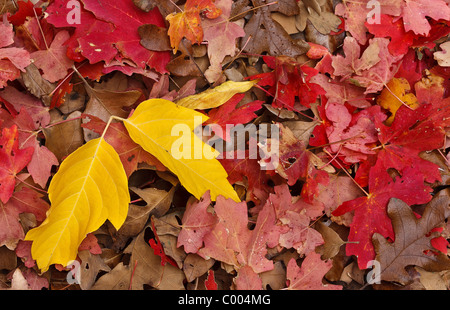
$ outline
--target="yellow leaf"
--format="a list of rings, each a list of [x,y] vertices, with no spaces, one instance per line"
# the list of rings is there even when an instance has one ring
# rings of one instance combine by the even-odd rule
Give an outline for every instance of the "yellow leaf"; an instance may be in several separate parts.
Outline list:
[[[397,110],[401,107],[403,103],[407,105],[412,109],[416,109],[419,105],[419,104],[415,95],[409,92],[411,88],[408,81],[403,78],[393,78],[387,85],[380,94],[377,99],[377,103],[382,107],[390,111],[391,115],[386,121],[387,126],[393,123]]]
[[[87,234],[96,230],[108,219],[118,230],[126,218],[130,200],[127,177],[119,157],[114,148],[101,138],[97,138],[88,142],[68,156],[63,162],[51,182],[48,190],[51,207],[48,212],[46,220],[38,227],[30,230],[27,234],[25,240],[33,240],[31,253],[41,271],[45,272],[51,264],[61,264],[65,266],[76,258],[78,247]]]
[[[236,82],[232,81],[228,81],[212,89],[209,89],[201,93],[194,95],[186,97],[176,102],[177,105],[192,109],[196,109],[200,110],[214,108],[219,106],[227,102],[233,96],[238,93],[243,93],[247,91],[253,87],[257,82],[256,80],[254,81]]]
[[[179,178],[181,184],[198,199],[209,189],[213,201],[219,194],[239,202],[239,197],[227,179],[226,171],[217,159],[218,152],[208,145],[204,143],[192,131],[208,119],[205,115],[194,110],[179,106],[170,101],[162,99],[151,99],[141,103],[129,119],[124,120],[124,124],[131,138],[148,152],[153,155]]]

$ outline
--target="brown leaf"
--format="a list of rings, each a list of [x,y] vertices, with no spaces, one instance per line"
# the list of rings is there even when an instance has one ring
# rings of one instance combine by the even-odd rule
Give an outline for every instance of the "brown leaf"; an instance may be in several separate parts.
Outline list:
[[[331,228],[319,220],[315,225],[315,229],[321,234],[324,240],[324,244],[317,247],[316,252],[322,255],[320,258],[324,260],[332,258],[337,255],[341,247],[345,242],[341,239],[338,233],[337,233]]]
[[[139,35],[141,38],[141,42],[140,40],[141,45],[150,50],[155,51],[171,51],[172,49],[170,45],[169,35],[168,37],[167,29],[151,24],[145,24],[138,28]]]
[[[50,95],[53,91],[55,89],[55,85],[49,82],[42,77],[38,68],[33,64],[31,64],[24,69],[27,71],[21,74],[22,79],[28,91],[36,97],[41,99],[46,106],[50,106],[51,101],[51,97]]]
[[[109,272],[110,268],[106,265],[102,258],[98,255],[91,254],[88,250],[83,250],[78,253],[79,258],[81,259],[80,276],[80,287],[84,290],[89,290],[94,284],[98,274],[101,271],[105,271]]]
[[[15,13],[17,10],[17,8],[13,0],[0,0],[0,15],[2,15],[8,12],[11,13]]]
[[[162,266],[160,257],[154,254],[153,250],[148,243],[144,240],[145,228],[132,242],[124,251],[124,253],[131,253],[130,264],[134,270],[133,273],[133,280],[130,287],[134,290],[141,290],[144,284],[148,284],[153,287],[162,290],[175,290],[184,289],[183,280],[185,279],[184,274],[180,269],[176,268],[169,264]]]
[[[90,98],[85,109],[84,113],[92,115],[97,117],[101,119],[106,122],[109,120],[110,116],[116,116],[124,118],[128,117],[128,113],[123,110],[123,107],[129,107],[133,105],[138,100],[141,95],[141,92],[134,90],[121,92],[101,89],[87,88],[88,93]]]
[[[285,15],[290,16],[296,15],[300,13],[299,7],[296,0],[279,0],[275,2],[275,4],[269,6],[270,10],[270,11],[274,12],[275,11],[281,13]]]
[[[189,253],[183,263],[183,270],[185,274],[187,282],[191,282],[204,274],[214,265],[215,261],[214,259],[210,259],[206,260],[198,255]]]
[[[329,1],[323,0],[319,1],[315,0],[310,0],[306,1],[299,1],[298,4],[300,10],[300,14],[296,16],[296,24],[299,31],[304,31],[307,25],[307,20],[309,20],[317,31],[318,31],[322,34],[326,35],[333,31],[337,32],[337,28],[341,22],[340,18],[338,17],[331,11],[326,10]],[[324,6],[324,9],[322,10],[321,6]]]
[[[48,127],[42,129],[45,137],[46,138],[45,145],[57,158],[60,163],[64,157],[69,155],[79,147],[84,144],[83,131],[81,127],[81,119],[76,119],[72,121],[67,121],[60,124]],[[67,120],[81,116],[81,112],[77,111],[70,114],[66,119]],[[59,115],[50,122],[55,123],[63,120],[62,116]],[[58,113],[56,110],[52,110],[50,115],[54,115]]]
[[[267,52],[272,56],[278,56],[283,55],[296,58],[294,57],[305,54],[309,50],[309,46],[304,40],[293,40],[280,24],[273,20],[270,15],[270,11],[267,6],[263,6],[254,13],[244,28],[246,35],[241,41],[241,46],[244,52],[255,54],[262,54],[263,52]],[[265,3],[260,0],[255,0],[254,2],[255,6],[264,5]]]
[[[436,254],[429,253],[433,248],[430,241],[436,236],[435,233],[429,234],[431,230],[444,222],[450,215],[450,198],[445,195],[441,195],[435,197],[426,207],[422,217],[417,219],[410,207],[401,200],[394,198],[391,199],[388,206],[388,214],[391,219],[395,233],[395,242],[391,243],[378,233],[375,233],[372,240],[376,253],[376,261],[380,262],[381,280],[392,281],[398,282],[402,284],[407,284],[411,279],[404,267],[411,266],[419,266],[428,271],[437,271],[450,269],[450,259],[442,253]]]
[[[99,278],[95,284],[91,288],[91,290],[129,290],[131,271],[130,266],[126,266],[121,262],[116,265],[112,271],[106,274]]]

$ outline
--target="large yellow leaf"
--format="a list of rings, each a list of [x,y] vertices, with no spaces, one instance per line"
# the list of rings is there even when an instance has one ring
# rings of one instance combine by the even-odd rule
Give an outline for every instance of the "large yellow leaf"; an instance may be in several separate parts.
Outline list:
[[[220,163],[216,158],[218,154],[214,149],[200,140],[193,132],[194,128],[206,121],[208,117],[191,109],[181,107],[170,101],[162,99],[151,99],[141,103],[129,119],[124,120],[124,124],[131,138],[148,152],[153,155],[170,170],[177,175],[182,185],[198,199],[209,189],[213,201],[219,194],[239,202],[239,197],[227,179],[227,173]],[[177,128],[185,129],[180,136]],[[181,156],[175,150],[181,150],[185,155]],[[175,145],[179,146],[173,151]]]
[[[233,96],[238,93],[243,93],[251,89],[258,81],[254,80],[255,81],[248,81],[240,82],[228,81],[214,88],[205,91],[198,94],[192,95],[179,100],[176,103],[177,105],[192,109],[199,109],[197,110],[209,109],[217,107],[227,102]]]
[[[48,212],[46,220],[38,227],[31,230],[27,233],[25,240],[33,240],[31,253],[41,271],[45,272],[51,264],[61,264],[65,266],[76,258],[78,247],[87,234],[96,230],[108,219],[118,230],[126,218],[130,200],[127,177],[118,155],[114,149],[102,137],[90,141],[69,155],[62,163],[58,171],[53,178],[48,190],[51,207]]]

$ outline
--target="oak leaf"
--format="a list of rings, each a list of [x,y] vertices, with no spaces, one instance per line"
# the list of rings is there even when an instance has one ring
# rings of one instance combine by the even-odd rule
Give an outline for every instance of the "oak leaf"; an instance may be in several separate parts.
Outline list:
[[[394,242],[387,241],[384,237],[379,234],[374,234],[373,239],[374,248],[377,254],[376,259],[380,264],[380,275],[382,280],[398,282],[402,284],[408,283],[412,279],[404,267],[411,266],[419,266],[429,271],[436,271],[450,268],[450,260],[446,254],[432,254],[427,252],[434,249],[430,241],[440,233],[434,233],[430,234],[431,230],[442,224],[450,215],[449,201],[448,196],[441,195],[436,197],[428,203],[421,218],[417,219],[410,207],[400,199],[392,198],[389,203],[387,211],[392,221],[395,234],[395,238]]]
[[[246,34],[241,40],[241,47],[243,51],[252,54],[257,54],[261,55],[265,52],[272,56],[280,56],[284,55],[290,57],[296,57],[305,54],[309,49],[309,45],[302,39],[296,40],[292,39],[282,26],[271,18],[269,6],[266,6],[264,1],[260,0],[256,0],[252,3],[259,8],[253,15],[247,23],[244,28]]]

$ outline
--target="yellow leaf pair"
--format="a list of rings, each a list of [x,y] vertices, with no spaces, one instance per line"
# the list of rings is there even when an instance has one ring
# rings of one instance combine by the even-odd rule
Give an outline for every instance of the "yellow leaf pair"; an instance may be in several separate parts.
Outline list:
[[[101,137],[90,141],[68,156],[63,162],[51,181],[48,191],[51,207],[48,212],[46,220],[38,227],[30,230],[24,239],[33,241],[31,252],[42,272],[46,271],[52,263],[66,266],[76,259],[78,247],[88,233],[95,231],[108,219],[118,230],[126,219],[130,197],[127,177],[119,157],[114,148]],[[163,99],[152,99],[141,103],[130,118],[122,119],[131,138],[159,160],[178,177],[182,185],[192,194],[199,199],[206,191],[210,191],[212,200],[221,195],[239,202],[240,199],[227,179],[227,172],[215,158],[218,154],[213,148],[203,142],[193,132],[195,127],[200,125],[209,118],[203,114]],[[254,82],[242,84],[225,85],[228,91],[215,93],[216,97],[210,97],[210,91],[205,95],[211,105],[221,105],[236,93],[248,90]],[[178,152],[188,156],[179,156]]]

